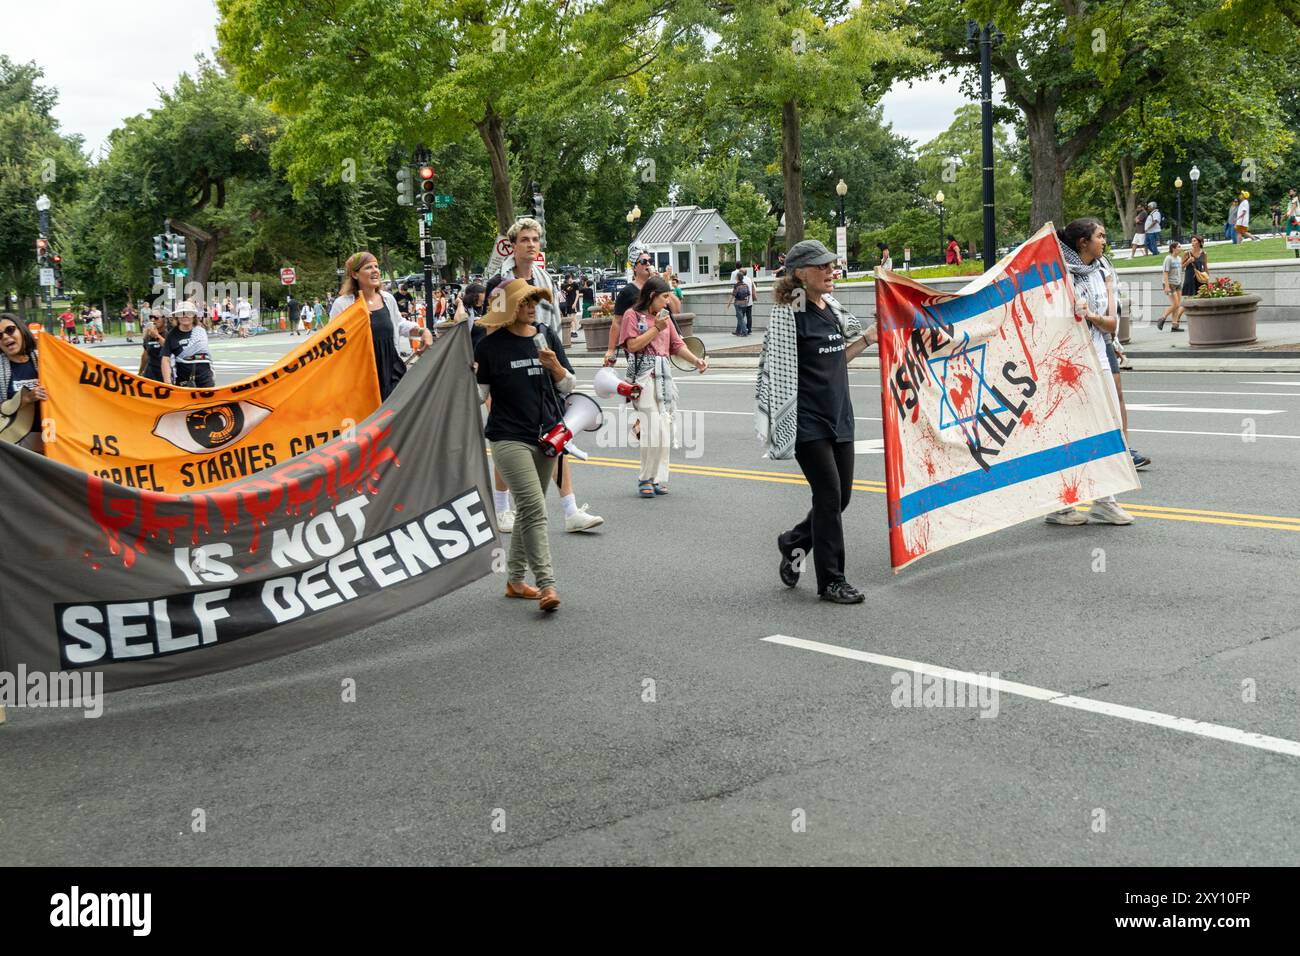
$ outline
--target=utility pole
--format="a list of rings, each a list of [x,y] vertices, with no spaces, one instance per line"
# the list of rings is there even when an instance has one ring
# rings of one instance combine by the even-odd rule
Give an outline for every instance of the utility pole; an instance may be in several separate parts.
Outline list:
[[[981,25],[973,21],[967,21],[968,39],[972,46],[978,46],[980,61],[982,147],[983,259],[984,271],[991,269],[996,261],[996,249],[993,132],[991,63],[991,50],[994,43],[1000,43],[1005,37],[991,22]]]
[[[50,220],[49,211],[51,202],[47,194],[41,194],[36,201],[36,205],[39,215],[39,236],[37,242],[37,251],[38,267],[43,273],[47,267],[47,259],[49,248]],[[52,335],[54,331],[52,305],[52,283],[41,282],[44,287],[47,311],[47,329]]]

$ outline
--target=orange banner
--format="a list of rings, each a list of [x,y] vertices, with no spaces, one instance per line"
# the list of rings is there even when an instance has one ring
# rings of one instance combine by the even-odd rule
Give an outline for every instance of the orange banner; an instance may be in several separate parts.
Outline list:
[[[50,397],[40,407],[47,456],[57,461],[125,486],[178,495],[203,490],[262,471],[335,438],[377,410],[380,400],[368,312],[360,299],[277,363],[256,377],[208,390],[165,385],[130,373],[54,336],[42,336],[40,343],[40,378]]]

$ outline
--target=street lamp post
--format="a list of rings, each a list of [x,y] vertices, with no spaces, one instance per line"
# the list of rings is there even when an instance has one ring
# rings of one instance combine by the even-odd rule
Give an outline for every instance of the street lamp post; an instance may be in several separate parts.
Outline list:
[[[983,266],[986,271],[991,268],[996,259],[996,245],[994,175],[991,58],[991,49],[1006,38],[991,22],[983,25],[973,21],[967,21],[967,35],[970,45],[977,48],[980,56],[980,88],[981,94],[982,160],[983,250]]]
[[[1197,191],[1198,182],[1201,174],[1199,168],[1194,164],[1189,173],[1189,177],[1192,185],[1192,217],[1193,221],[1192,230],[1193,235],[1198,234],[1198,214]]]
[[[945,262],[944,247],[944,207],[945,197],[943,191],[939,190],[935,197],[935,201],[938,206],[939,214],[939,261],[941,265]]]
[[[1174,234],[1174,239],[1180,243],[1182,242],[1181,223],[1181,190],[1183,186],[1183,180],[1177,176],[1174,183],[1176,191],[1176,220]]]
[[[838,198],[838,225],[843,228],[846,224],[844,206],[844,202],[848,189],[847,185],[841,177],[835,188]]]
[[[42,193],[34,203],[39,214],[39,237],[48,241],[50,230],[50,221],[49,212],[52,203],[47,194]],[[54,329],[52,307],[52,290],[50,286],[44,286],[47,311],[47,321],[49,333],[54,334]]]

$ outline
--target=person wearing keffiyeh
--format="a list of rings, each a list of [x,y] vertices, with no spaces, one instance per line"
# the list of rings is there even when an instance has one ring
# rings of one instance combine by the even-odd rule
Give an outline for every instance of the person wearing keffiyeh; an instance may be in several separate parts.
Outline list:
[[[1057,233],[1063,259],[1072,282],[1077,312],[1089,324],[1093,346],[1103,378],[1110,386],[1115,409],[1119,412],[1122,434],[1127,432],[1121,394],[1118,390],[1118,372],[1108,356],[1106,333],[1115,333],[1118,324],[1113,269],[1105,256],[1106,234],[1104,225],[1095,218],[1084,217],[1072,221]],[[1090,522],[1123,525],[1131,524],[1134,520],[1110,495],[1093,501],[1087,515],[1071,507],[1046,515],[1046,522],[1052,524],[1078,525]],[[1140,457],[1130,450],[1135,465]]]
[[[788,588],[797,585],[804,556],[812,552],[819,598],[841,604],[863,603],[865,596],[844,578],[845,554],[842,513],[850,501],[855,453],[853,415],[848,386],[848,362],[877,340],[876,326],[870,325],[864,335],[860,321],[844,309],[833,296],[835,255],[816,239],[796,243],[785,256],[786,273],[775,286],[773,307],[760,361],[756,390],[756,428],[767,458],[797,460],[812,490],[812,507],[802,522],[778,537],[780,579]]]

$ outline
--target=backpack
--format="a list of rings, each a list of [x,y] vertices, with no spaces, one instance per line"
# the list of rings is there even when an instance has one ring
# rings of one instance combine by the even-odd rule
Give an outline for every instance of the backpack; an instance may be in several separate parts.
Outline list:
[[[747,304],[750,298],[750,290],[748,284],[742,280],[735,284],[732,295],[737,304],[743,305]]]

